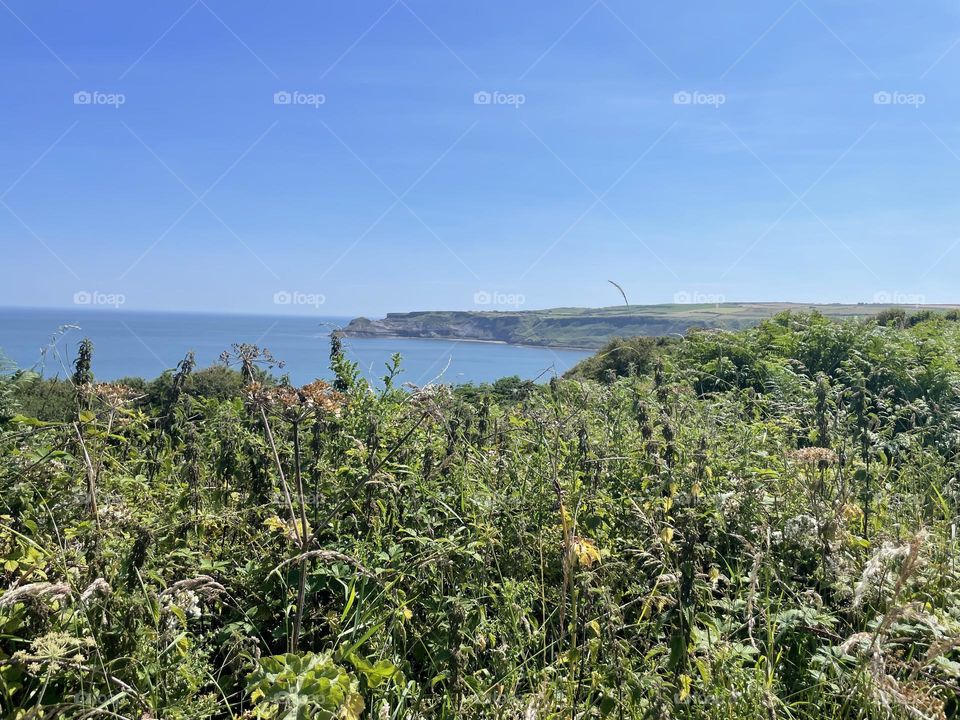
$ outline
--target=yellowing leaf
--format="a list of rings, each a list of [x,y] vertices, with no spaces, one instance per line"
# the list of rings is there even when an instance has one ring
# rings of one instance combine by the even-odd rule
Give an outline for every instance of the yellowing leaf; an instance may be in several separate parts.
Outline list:
[[[188,654],[191,644],[189,638],[185,633],[176,641],[176,647],[181,656],[186,657]]]
[[[579,564],[585,567],[590,567],[595,563],[601,563],[601,555],[599,549],[591,540],[577,536],[573,538],[572,550]]]
[[[359,720],[361,716],[365,706],[364,700],[360,694],[355,692],[351,692],[344,701],[340,713],[343,720]]]
[[[306,532],[304,533],[304,527],[302,522],[298,519],[295,524],[288,520],[283,520],[275,515],[266,519],[263,524],[269,529],[275,532],[282,532],[292,541],[299,540],[298,533],[309,536],[311,532],[311,527],[309,521],[306,522]]]
[[[264,520],[264,526],[271,530],[278,531],[286,531],[286,525],[278,516],[274,515]]]

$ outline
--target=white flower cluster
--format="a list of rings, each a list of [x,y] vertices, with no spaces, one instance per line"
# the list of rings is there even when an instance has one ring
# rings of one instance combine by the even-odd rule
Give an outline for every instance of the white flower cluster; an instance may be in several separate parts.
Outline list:
[[[179,609],[188,618],[199,618],[202,614],[199,596],[193,590],[184,588],[179,588],[172,593],[163,595],[162,598],[166,611],[168,628],[173,629],[179,625],[179,621],[176,614],[171,610],[175,607]]]
[[[811,516],[804,513],[788,519],[784,527],[783,536],[785,540],[801,544],[805,541],[816,536],[817,530],[817,520]]]
[[[906,558],[910,551],[910,544],[897,545],[888,542],[883,544],[879,549],[868,561],[864,567],[861,577],[854,590],[854,606],[860,606],[868,592],[875,595],[882,586],[893,587],[895,580],[891,577],[894,562]]]

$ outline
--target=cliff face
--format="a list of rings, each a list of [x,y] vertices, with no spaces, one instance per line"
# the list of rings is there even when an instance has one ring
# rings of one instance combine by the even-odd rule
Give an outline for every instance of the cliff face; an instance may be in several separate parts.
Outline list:
[[[354,319],[345,329],[345,335],[360,337],[368,336],[391,336],[515,342],[513,338],[520,320],[507,313],[507,317],[492,317],[488,314],[467,312],[421,312],[402,314],[396,313],[388,314],[383,320]]]
[[[736,320],[710,322],[704,319],[640,316],[608,316],[601,313],[553,314],[549,311],[537,312],[422,312],[389,314],[382,320],[354,319],[344,330],[344,335],[356,337],[392,336],[443,339],[494,341],[516,344],[592,349],[600,347],[612,337],[621,336],[682,334],[693,327],[739,327],[750,323]]]
[[[432,311],[389,314],[382,320],[354,319],[344,330],[344,335],[358,337],[391,336],[425,338],[494,341],[516,344],[593,349],[603,346],[609,339],[619,336],[661,336],[683,334],[692,328],[743,329],[785,311],[819,312],[833,318],[868,317],[900,306],[885,304],[830,304],[816,305],[785,303],[722,303],[713,305],[685,304],[611,307],[603,308],[561,308],[532,311]],[[937,311],[958,310],[958,305],[928,305],[905,308],[910,312],[925,308]]]
[[[833,318],[868,317],[900,306],[885,304],[828,304],[818,305],[783,303],[721,303],[712,305],[687,304],[606,307],[602,308],[560,308],[532,311],[430,311],[388,314],[383,320],[356,318],[345,328],[344,335],[356,337],[377,337],[392,336],[420,338],[495,341],[516,344],[593,349],[600,347],[613,337],[681,335],[694,328],[742,329],[785,311],[816,311]],[[911,313],[922,307],[938,311],[957,310],[957,305],[928,305],[905,308]]]

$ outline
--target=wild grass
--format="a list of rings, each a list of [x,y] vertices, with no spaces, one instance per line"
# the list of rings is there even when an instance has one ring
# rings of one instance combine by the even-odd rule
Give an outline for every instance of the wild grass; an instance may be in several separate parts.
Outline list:
[[[960,332],[956,323],[934,318],[908,328],[789,315],[737,333],[697,333],[663,348],[640,369],[621,362],[595,380],[556,379],[543,387],[514,383],[492,388],[397,387],[394,371],[378,389],[367,386],[333,343],[334,382],[291,388],[264,374],[276,361],[256,347],[240,346],[225,357],[242,375],[234,393],[199,391],[190,359],[157,390],[94,382],[86,352],[79,359],[69,417],[40,421],[12,407],[35,384],[8,375],[20,390],[6,393],[0,469],[0,706],[4,717],[255,718],[943,718],[956,716],[960,678],[960,571],[957,566]]]

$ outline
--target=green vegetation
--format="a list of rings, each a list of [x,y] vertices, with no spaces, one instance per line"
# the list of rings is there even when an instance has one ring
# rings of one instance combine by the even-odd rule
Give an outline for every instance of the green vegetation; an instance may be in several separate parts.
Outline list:
[[[630,338],[613,338],[594,355],[580,362],[564,375],[569,378],[593,380],[600,382],[608,382],[618,377],[623,377],[649,374],[654,368],[657,358],[676,340],[672,338],[634,337]]]
[[[805,305],[786,303],[721,303],[717,304],[678,304],[621,306],[601,308],[561,308],[532,311],[435,311],[388,314],[383,320],[355,319],[344,330],[345,334],[359,337],[388,336],[494,341],[516,344],[595,349],[617,337],[681,335],[696,328],[744,329],[786,311],[816,311],[830,318],[867,318],[881,314],[907,317],[907,311],[902,306],[878,304],[831,305]],[[924,306],[927,313],[958,313],[956,306]]]
[[[960,505],[960,324],[941,316],[839,322],[816,314],[783,314],[745,331],[692,331],[683,341],[620,340],[564,378],[539,387],[513,379],[487,386],[396,388],[394,366],[381,390],[370,389],[332,341],[336,381],[293,388],[268,374],[278,363],[253,346],[238,346],[224,358],[230,369],[195,372],[191,357],[155,384],[97,384],[89,375],[91,347],[82,348],[71,384],[58,383],[62,416],[47,422],[27,411],[52,385],[8,371],[0,376],[3,460],[0,466],[0,714],[5,717],[318,718],[948,718],[960,713],[960,574],[956,526]]]
[[[76,412],[76,394],[74,381],[54,378],[45,379],[32,374],[21,374],[15,394],[18,409],[26,416],[47,421],[68,421]],[[222,400],[236,398],[241,395],[244,383],[240,371],[220,365],[210,367],[192,372],[185,377],[182,393],[193,397]],[[172,392],[175,372],[167,371],[151,382],[138,378],[124,378],[117,381],[117,385],[130,388],[138,396],[137,405],[156,410],[162,408],[164,399]]]

